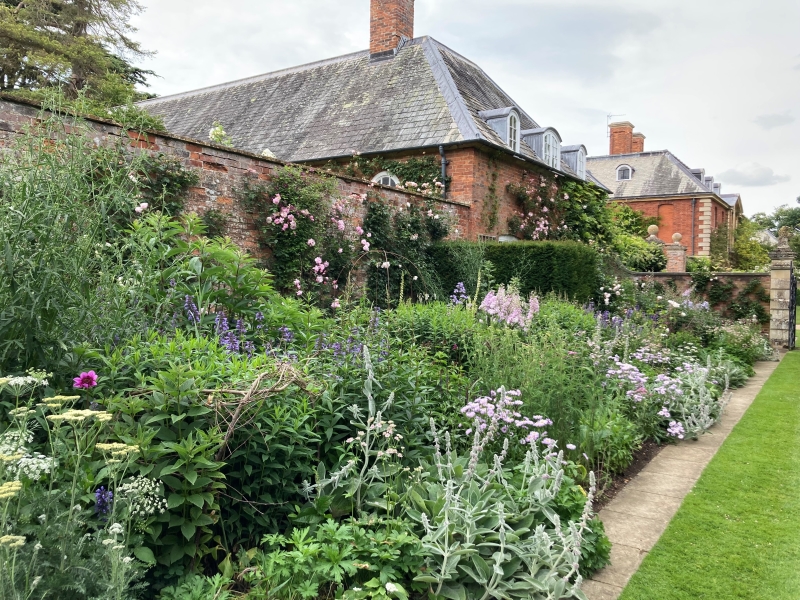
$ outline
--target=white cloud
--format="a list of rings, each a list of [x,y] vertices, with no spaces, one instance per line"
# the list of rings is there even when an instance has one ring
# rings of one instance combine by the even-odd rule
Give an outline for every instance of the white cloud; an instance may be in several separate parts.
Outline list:
[[[756,163],[749,163],[726,171],[718,175],[718,179],[726,183],[750,187],[772,186],[790,181],[791,177],[787,175],[779,175],[774,172],[773,169]]]
[[[795,118],[787,113],[781,114],[767,114],[756,117],[753,121],[763,129],[768,130],[794,123]]]

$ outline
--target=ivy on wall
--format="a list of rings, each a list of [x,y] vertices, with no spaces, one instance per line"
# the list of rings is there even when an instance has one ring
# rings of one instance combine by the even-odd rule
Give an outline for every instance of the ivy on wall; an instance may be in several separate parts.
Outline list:
[[[726,316],[735,320],[747,320],[755,318],[762,325],[770,323],[770,316],[764,304],[770,302],[770,295],[759,280],[754,280],[748,283],[741,291],[737,293],[735,283],[721,275],[703,271],[692,273],[692,280],[694,291],[707,299],[711,306]]]
[[[370,180],[380,172],[386,171],[397,177],[402,187],[410,188],[414,191],[433,196],[441,196],[441,162],[433,156],[424,155],[419,157],[412,157],[400,160],[388,159],[380,156],[370,157],[353,156],[348,162],[343,164],[330,162],[325,165],[325,169],[334,173],[351,177]],[[449,186],[451,178],[447,177],[445,185]]]
[[[557,173],[545,175],[529,173],[524,176],[522,183],[509,183],[506,190],[515,197],[518,203],[518,209],[508,222],[511,233],[525,240],[571,240],[606,246],[611,242],[612,218],[608,203],[607,193],[592,183],[564,179],[559,185]]]
[[[500,200],[497,191],[497,183],[499,176],[498,167],[498,163],[495,155],[491,155],[488,162],[489,170],[489,179],[486,196],[483,205],[483,220],[489,231],[493,231],[498,224]]]

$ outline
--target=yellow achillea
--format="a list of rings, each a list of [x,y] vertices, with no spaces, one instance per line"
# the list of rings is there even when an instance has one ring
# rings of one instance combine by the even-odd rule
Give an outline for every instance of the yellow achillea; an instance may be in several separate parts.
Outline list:
[[[45,418],[55,423],[62,421],[78,422],[83,421],[97,414],[95,411],[87,410],[81,410],[71,409],[61,414],[49,415]]]
[[[139,447],[135,445],[129,445],[122,443],[99,443],[94,447],[104,453],[110,453],[114,460],[109,460],[110,465],[118,462],[129,454],[139,452]]]
[[[25,457],[25,455],[21,453],[10,455],[0,454],[0,461],[5,462],[12,462],[17,461]]]
[[[21,491],[22,487],[22,483],[18,481],[12,481],[0,485],[0,500],[13,498]]]
[[[21,548],[26,542],[26,538],[22,536],[5,535],[5,536],[0,537],[0,546],[7,546],[13,549]]]

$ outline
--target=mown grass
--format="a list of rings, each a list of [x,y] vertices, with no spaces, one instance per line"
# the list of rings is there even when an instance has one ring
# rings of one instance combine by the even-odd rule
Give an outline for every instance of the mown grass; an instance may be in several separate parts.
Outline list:
[[[673,521],[622,594],[621,600],[699,600],[703,599],[800,600],[800,352],[791,352],[783,361],[705,471],[692,493],[688,495]]]

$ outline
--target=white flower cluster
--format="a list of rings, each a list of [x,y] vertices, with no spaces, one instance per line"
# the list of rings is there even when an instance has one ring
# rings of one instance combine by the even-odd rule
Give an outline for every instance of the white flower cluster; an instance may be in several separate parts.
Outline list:
[[[18,431],[8,431],[0,436],[0,462],[4,463],[6,470],[17,480],[24,476],[32,481],[37,481],[45,474],[49,474],[56,463],[55,459],[46,456],[39,453],[31,453],[26,445],[32,442],[33,434],[29,432],[24,435]]]
[[[118,490],[121,497],[126,499],[129,505],[131,517],[145,518],[159,514],[163,514],[167,508],[167,502],[163,497],[161,491],[161,482],[141,476],[136,476],[128,483],[121,485]]]

